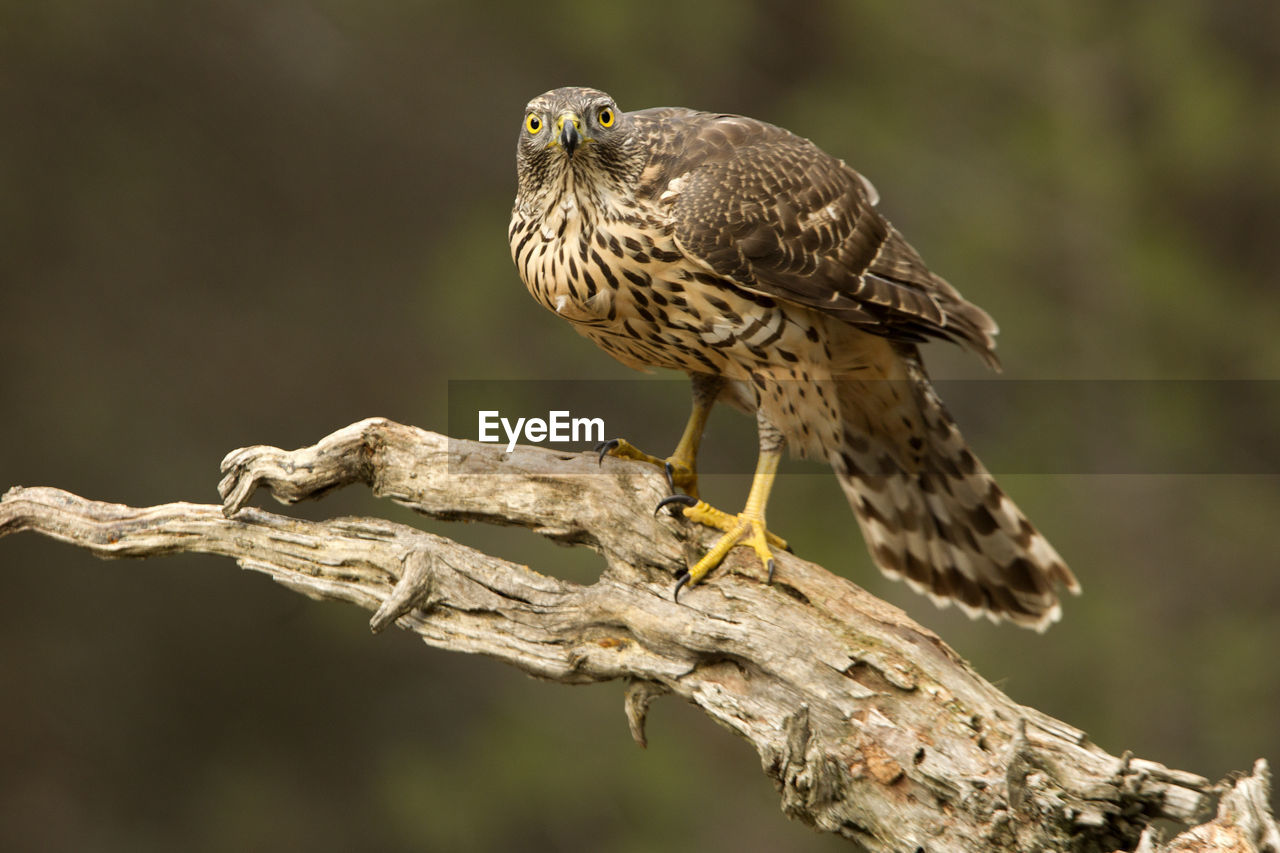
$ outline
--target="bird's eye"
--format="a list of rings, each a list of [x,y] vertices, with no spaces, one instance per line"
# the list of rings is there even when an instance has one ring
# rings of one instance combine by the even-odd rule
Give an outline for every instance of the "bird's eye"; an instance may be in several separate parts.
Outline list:
[[[542,129],[543,123],[539,116],[531,112],[526,118],[525,127],[530,134],[536,134]]]
[[[608,107],[604,107],[599,112],[597,116],[597,121],[601,127],[608,128],[612,126],[615,122],[615,115],[613,110]]]

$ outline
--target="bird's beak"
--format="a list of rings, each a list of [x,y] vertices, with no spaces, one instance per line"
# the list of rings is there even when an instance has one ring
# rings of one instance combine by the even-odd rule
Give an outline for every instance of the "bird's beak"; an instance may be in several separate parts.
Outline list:
[[[580,118],[572,112],[567,112],[560,115],[557,119],[558,142],[564,149],[567,155],[572,156],[577,147],[583,140],[580,131]]]

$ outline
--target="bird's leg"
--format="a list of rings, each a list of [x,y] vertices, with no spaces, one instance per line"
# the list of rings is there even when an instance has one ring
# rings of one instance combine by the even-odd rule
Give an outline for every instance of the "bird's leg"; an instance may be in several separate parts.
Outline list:
[[[721,377],[711,377],[696,373],[692,378],[693,402],[691,413],[681,437],[671,457],[666,460],[665,467],[672,489],[681,488],[688,495],[696,498],[698,493],[696,461],[706,424],[717,397],[725,382]]]
[[[698,583],[710,571],[721,563],[733,547],[742,543],[751,547],[767,570],[769,582],[773,577],[774,561],[770,547],[789,549],[785,541],[766,530],[765,510],[782,455],[784,440],[779,430],[758,413],[760,448],[756,469],[744,510],[736,516],[725,513],[700,500],[676,495],[660,503],[658,508],[671,503],[684,503],[683,515],[688,519],[726,532],[706,554],[687,570],[678,575],[674,595],[678,597],[681,587]]]
[[[619,458],[634,459],[656,465],[664,469],[673,493],[678,487],[691,497],[698,497],[696,460],[704,430],[713,406],[726,381],[722,377],[705,374],[691,374],[693,403],[692,410],[681,437],[672,455],[665,460],[655,457],[636,448],[624,439],[613,439],[598,446],[597,450],[602,458],[606,453]]]

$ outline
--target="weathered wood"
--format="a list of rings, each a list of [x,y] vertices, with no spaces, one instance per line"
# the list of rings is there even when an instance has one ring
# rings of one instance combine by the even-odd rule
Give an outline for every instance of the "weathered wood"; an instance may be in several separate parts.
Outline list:
[[[487,654],[540,677],[567,683],[626,680],[625,708],[633,735],[643,746],[645,709],[665,692],[685,698],[754,745],[790,816],[880,851],[1088,851],[1275,850],[1276,827],[1267,805],[1270,778],[1264,761],[1222,797],[1217,818],[1162,844],[1148,828],[1154,817],[1191,825],[1206,816],[1225,786],[1145,760],[1108,755],[1078,730],[1010,699],[978,675],[934,634],[846,580],[791,555],[780,555],[774,584],[765,584],[750,560],[733,554],[711,581],[671,601],[672,574],[711,535],[651,510],[666,491],[662,475],[642,464],[521,447],[508,454],[499,446],[456,440],[377,418],[341,429],[312,447],[291,451],[259,446],[234,451],[224,460],[223,507],[179,503],[143,508],[96,502],[51,488],[14,488],[0,502],[0,535],[29,529],[109,557],[141,557],[185,551],[221,554],[311,597],[348,601],[374,611],[374,630],[396,623],[438,648]],[[524,526],[561,542],[585,545],[603,554],[607,567],[591,586],[569,583],[404,525],[365,517],[306,522],[244,506],[260,486],[287,504],[356,482],[428,516]]]

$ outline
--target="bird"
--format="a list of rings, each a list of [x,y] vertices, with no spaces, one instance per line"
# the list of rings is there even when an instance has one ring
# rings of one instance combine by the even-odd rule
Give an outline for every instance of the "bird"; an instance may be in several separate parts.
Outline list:
[[[1058,553],[1009,498],[969,447],[930,383],[919,345],[940,339],[966,347],[997,371],[994,320],[934,272],[878,209],[879,193],[869,180],[810,141],[777,126],[744,116],[666,106],[623,113],[610,95],[592,88],[564,87],[536,96],[525,107],[517,143],[517,189],[508,235],[514,265],[533,298],[622,363],[636,369],[669,368],[689,375],[694,405],[672,456],[659,459],[618,438],[600,448],[603,454],[654,463],[665,469],[674,494],[659,505],[723,533],[700,559],[678,572],[675,594],[702,581],[739,545],[750,547],[773,580],[774,554],[787,543],[766,527],[766,507],[784,450],[829,462],[859,524],[871,558],[883,573],[927,594],[941,607],[954,602],[966,613],[1043,631],[1062,616],[1058,587],[1078,594],[1081,586]],[[756,415],[759,446],[756,468],[742,513],[726,513],[698,498],[696,459],[708,416],[717,401]]]

